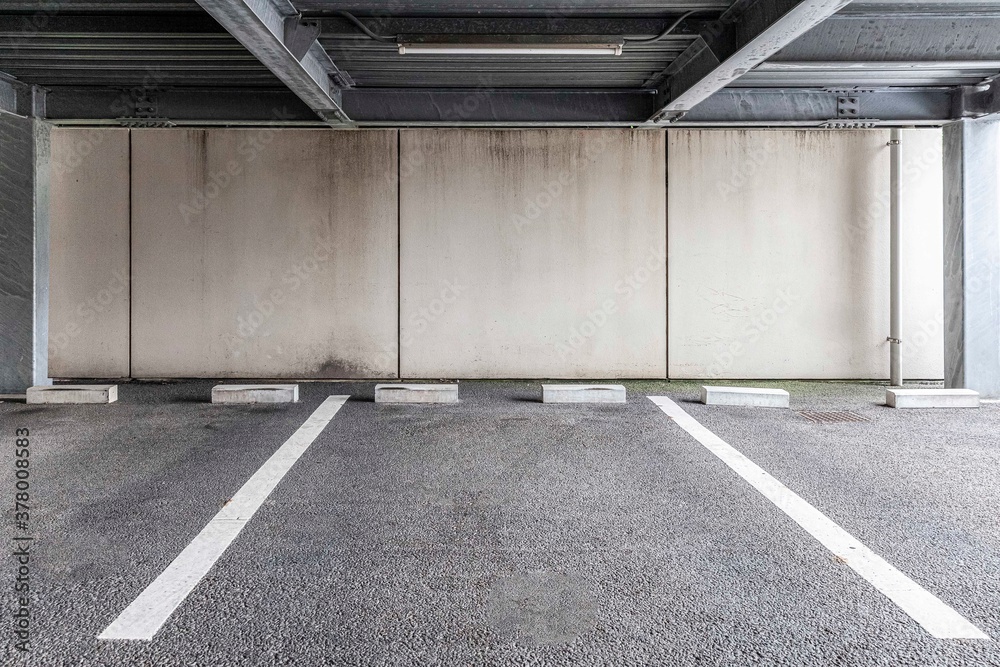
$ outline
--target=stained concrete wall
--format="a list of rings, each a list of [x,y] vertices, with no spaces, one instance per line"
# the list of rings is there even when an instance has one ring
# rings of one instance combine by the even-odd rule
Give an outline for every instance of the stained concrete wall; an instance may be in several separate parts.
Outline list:
[[[56,128],[51,132],[50,275],[49,368],[53,378],[112,378],[129,376],[130,273],[129,133],[127,129],[82,129]]]
[[[136,377],[394,377],[400,366],[405,377],[666,377],[688,378],[886,378],[888,373],[888,133],[800,131],[443,130],[366,131],[205,129],[132,131],[132,375]],[[57,163],[75,159],[70,138],[90,136],[86,168],[54,174],[53,334],[60,342],[73,322],[80,329],[71,346],[53,346],[55,375],[124,375],[120,340],[127,314],[117,298],[91,321],[82,321],[80,305],[104,300],[128,279],[121,242],[129,182],[122,168],[122,129],[56,131]],[[940,131],[904,131],[904,373],[909,378],[942,378],[942,183]],[[669,142],[669,197],[664,189],[666,138]],[[664,243],[669,231],[670,262],[664,268]]]
[[[132,132],[133,264],[132,374],[138,377],[177,376],[343,378],[395,376],[399,365],[394,351],[397,338],[397,134],[393,131],[338,132],[319,130],[136,130]]]
[[[400,362],[403,377],[562,377],[665,377],[665,138],[663,133],[643,131],[547,130],[517,131],[455,130],[401,131],[400,178],[401,243]]]
[[[669,133],[669,372],[673,378],[887,378],[888,372],[889,272],[888,131],[675,131]],[[904,132],[904,372],[907,378],[941,378],[943,370],[941,326],[942,300],[942,227],[941,134],[936,129]]]

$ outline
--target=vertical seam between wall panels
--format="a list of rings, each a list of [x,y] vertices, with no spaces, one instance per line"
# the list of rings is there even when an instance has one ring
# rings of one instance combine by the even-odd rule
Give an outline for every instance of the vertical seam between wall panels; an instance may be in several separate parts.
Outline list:
[[[663,267],[665,283],[664,299],[665,303],[665,319],[664,323],[665,337],[665,371],[664,378],[670,380],[669,363],[670,338],[669,333],[669,293],[670,289],[669,282],[669,232],[668,228],[670,219],[669,208],[669,136],[667,130],[663,130],[664,134],[664,267]]]
[[[132,154],[132,140],[131,129],[127,129],[128,137],[128,257],[128,276],[129,280],[128,305],[128,360],[127,375],[131,380],[132,374],[132,341],[133,337],[132,322],[133,311],[132,307],[133,297],[133,282],[134,276],[132,262],[133,251],[132,244],[133,210],[133,193],[132,189],[133,179]]]
[[[402,355],[401,336],[401,299],[402,295],[401,290],[401,239],[401,132],[398,128],[396,131],[397,157],[397,379],[402,379],[401,366]]]

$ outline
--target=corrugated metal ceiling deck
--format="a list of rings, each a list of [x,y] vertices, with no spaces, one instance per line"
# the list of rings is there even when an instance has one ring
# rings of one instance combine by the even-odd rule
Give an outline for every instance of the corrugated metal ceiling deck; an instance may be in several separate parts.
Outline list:
[[[0,14],[0,70],[26,82],[43,86],[187,86],[218,85],[256,87],[281,86],[274,75],[195,3],[134,3],[122,1],[99,3],[104,13],[91,9],[84,13],[62,9],[56,13],[24,12]],[[147,8],[161,5],[174,8],[183,7],[184,11],[152,12]],[[97,3],[66,2],[59,7],[93,6]],[[139,5],[143,10],[131,14],[134,5]],[[118,13],[123,7],[131,13]]]
[[[395,45],[376,42],[364,38],[324,37],[320,41],[337,64],[349,73],[358,87],[407,87],[462,88],[481,87],[540,88],[641,88],[657,77],[693,41],[694,37],[677,37],[650,44],[626,44],[621,56],[568,56],[400,55]]]

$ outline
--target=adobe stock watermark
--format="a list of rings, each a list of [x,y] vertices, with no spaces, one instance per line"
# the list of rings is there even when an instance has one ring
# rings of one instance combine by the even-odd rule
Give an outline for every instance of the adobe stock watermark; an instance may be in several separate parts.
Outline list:
[[[441,113],[442,119],[446,121],[461,121],[468,120],[480,107],[489,97],[493,91],[492,84],[480,75],[477,87],[470,93],[464,96],[461,100],[446,108]]]
[[[23,53],[26,44],[33,44],[34,38],[48,27],[52,20],[64,10],[74,10],[73,3],[69,0],[55,0],[47,1],[35,2],[35,11],[25,15],[18,31],[19,39],[14,42],[12,49],[13,54]]]
[[[917,331],[911,334],[904,331],[901,353],[904,359],[911,359],[931,341],[936,339],[941,334],[944,324],[944,316],[943,311],[934,317],[921,322]]]
[[[66,323],[49,335],[49,352],[63,350],[83,332],[82,324],[88,324],[98,320],[101,316],[110,311],[119,299],[129,299],[128,291],[131,277],[127,271],[119,269],[114,269],[105,285],[79,303],[72,310],[72,315]]]
[[[728,180],[716,180],[716,190],[723,200],[727,200],[734,194],[739,192],[759,174],[768,164],[771,158],[778,153],[779,147],[773,137],[768,136],[762,145],[755,147],[744,159],[732,164]]]
[[[889,189],[885,187],[867,207],[862,217],[853,219],[851,223],[842,227],[843,232],[847,237],[851,245],[864,243],[870,230],[881,224],[888,224],[888,218],[890,214],[891,204]],[[940,169],[942,164],[942,146],[936,142],[935,145],[926,148],[917,155],[908,156],[904,160],[901,172],[902,188],[915,187],[921,178],[931,169]],[[904,138],[904,156],[906,142]]]
[[[458,301],[468,288],[456,279],[442,279],[439,283],[439,289],[436,297],[419,307],[407,318],[407,327],[400,321],[400,332],[399,343],[386,346],[380,351],[376,359],[377,367],[383,367],[394,365],[401,350],[411,348],[420,337],[428,331],[431,325],[442,317],[448,310],[450,306]]]
[[[70,136],[74,138],[67,148],[65,146],[58,159],[50,161],[50,167],[54,176],[63,176],[71,174],[84,163],[85,159],[91,155],[107,138],[108,133],[100,130],[86,129],[88,130],[79,130]]]
[[[579,166],[574,165],[574,168],[561,170],[556,177],[543,184],[535,194],[526,200],[521,211],[512,214],[512,223],[516,231],[521,232],[535,223],[545,211],[564,195],[568,187],[576,183],[579,176]],[[593,164],[604,155],[607,148],[613,140],[614,133],[602,133],[600,141],[585,144],[583,155],[584,166]]]
[[[583,320],[570,327],[567,337],[564,341],[556,345],[556,350],[563,361],[580,350],[617,314],[622,306],[633,298],[650,280],[653,276],[663,271],[666,265],[666,248],[662,247],[650,251],[640,265],[614,284],[613,289],[614,296],[604,299],[598,306],[587,313]]]
[[[915,331],[911,332],[904,326],[901,350],[904,360],[911,359],[920,351],[933,341],[937,344],[943,343],[938,337],[943,333],[945,317],[943,308],[934,317],[922,320]],[[967,278],[965,289],[967,296],[976,296],[994,287],[988,280],[983,280],[982,275],[988,275],[992,271],[989,261],[980,259],[965,267],[963,273]]]
[[[34,616],[32,609],[32,595],[34,583],[32,577],[32,548],[35,537],[31,535],[32,516],[35,506],[32,496],[31,479],[30,432],[28,427],[19,427],[14,430],[14,489],[12,509],[14,516],[14,528],[16,532],[13,538],[12,554],[15,565],[15,574],[12,588],[14,607],[11,615],[15,649],[23,654],[31,651]]]
[[[318,238],[311,252],[306,255],[304,259],[294,264],[281,275],[277,284],[268,289],[263,297],[255,296],[253,308],[241,315],[237,315],[237,333],[241,339],[246,340],[253,337],[256,333],[276,312],[288,299],[317,274],[325,263],[331,260],[335,245],[332,235]]]
[[[493,89],[484,86],[482,77],[480,77],[480,85],[456,102],[440,111],[443,120],[468,120],[489,96]],[[412,176],[428,165],[430,159],[439,153],[440,143],[433,142],[434,150],[427,150],[426,145],[413,148],[400,152],[400,157],[398,178],[400,182]],[[383,180],[391,187],[395,182],[396,173],[386,173]],[[462,165],[463,170],[478,169],[475,165]]]
[[[185,224],[190,225],[194,218],[204,213],[244,171],[248,165],[254,161],[272,144],[280,130],[274,127],[267,127],[247,134],[237,147],[237,158],[231,158],[219,169],[211,170],[206,174],[204,185],[199,188],[192,187],[190,197],[185,201],[178,204],[178,210]],[[272,110],[273,121],[290,120],[293,116],[285,107]]]
[[[74,129],[69,135],[71,142],[62,144],[62,150],[57,159],[53,156],[50,162],[50,168],[53,176],[67,176],[83,165],[88,157],[106,140],[110,133],[99,129]],[[159,87],[167,76],[159,67],[149,67],[144,70],[143,79],[139,85],[123,92],[114,99],[108,107],[111,114],[121,117],[128,117],[132,112],[130,102],[133,94],[145,94]]]
[[[763,334],[770,330],[799,300],[800,296],[789,287],[785,287],[777,292],[776,296],[770,305],[752,317],[750,321],[733,340],[728,343],[725,348],[714,356],[713,363],[707,368],[707,375],[711,378],[717,378],[721,376],[750,348],[759,341]]]

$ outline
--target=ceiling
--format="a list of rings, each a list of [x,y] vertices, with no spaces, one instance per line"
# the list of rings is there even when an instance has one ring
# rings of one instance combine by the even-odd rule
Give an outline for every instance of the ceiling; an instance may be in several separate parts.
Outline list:
[[[1000,2],[987,1],[699,0],[609,2],[596,0],[424,1],[359,2],[347,0],[135,0],[14,2],[0,4],[0,109],[65,122],[141,125],[259,123],[326,124],[345,127],[389,125],[743,125],[863,126],[887,124],[930,124],[1000,112]],[[589,41],[601,38],[623,42],[621,55],[400,54],[396,41]]]

